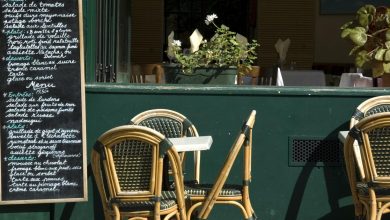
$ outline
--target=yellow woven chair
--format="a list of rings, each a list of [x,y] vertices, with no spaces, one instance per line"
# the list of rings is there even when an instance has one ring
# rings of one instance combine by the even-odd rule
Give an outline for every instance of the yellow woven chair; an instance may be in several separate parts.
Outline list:
[[[163,82],[164,72],[163,68],[160,63],[155,63],[153,64],[133,64],[132,66],[132,70],[130,79],[130,83],[161,83]],[[148,76],[152,76],[150,80],[150,82],[148,82],[147,78]]]
[[[249,190],[249,184],[251,180],[251,168],[252,134],[252,129],[254,125],[256,112],[253,110],[248,119],[244,124],[232,146],[228,154],[224,164],[216,180],[213,184],[195,184],[191,186],[185,186],[186,195],[190,201],[191,205],[187,213],[187,218],[190,219],[192,214],[197,208],[202,208],[198,214],[198,219],[207,219],[215,203],[216,204],[225,204],[237,206],[242,212],[245,219],[255,219],[256,217],[250,201]],[[244,149],[244,165],[243,172],[244,170],[242,185],[232,185],[225,184],[227,178],[238,154],[243,147]]]
[[[355,205],[355,213],[356,217],[362,219],[365,217],[370,220],[381,219],[382,214],[390,212],[390,123],[390,112],[384,112],[371,115],[362,119],[352,128],[351,128],[344,145],[345,158],[348,176]],[[361,159],[361,169],[356,169],[356,161]],[[359,147],[359,151],[354,150],[354,145]],[[356,177],[360,174],[360,178]],[[355,141],[358,141],[357,146]],[[356,181],[357,178],[361,181]]]
[[[172,148],[172,144],[163,135],[156,131],[147,127],[132,125],[127,125],[111,129],[100,136],[97,141],[92,152],[91,164],[96,183],[102,202],[104,211],[105,219],[114,219],[118,220],[124,218],[133,220],[140,219],[150,219],[159,220],[163,215],[165,220],[173,218],[184,220],[186,219],[182,171],[179,156],[176,151]],[[171,165],[172,173],[175,183],[176,191],[162,191],[162,181],[163,159],[164,154],[168,157]]]
[[[199,136],[196,128],[190,120],[186,117],[180,113],[172,110],[166,109],[152,109],[140,113],[131,119],[130,124],[145,126],[156,130],[164,135],[168,138],[188,137],[192,137]],[[201,155],[200,151],[194,151],[194,172],[192,180],[187,180],[190,182],[195,181],[193,182],[199,183],[200,179],[200,163]],[[185,152],[179,152],[180,157],[182,162],[182,166],[183,170],[185,166],[184,162],[185,158]]]
[[[344,155],[347,166],[346,166],[355,209],[355,214],[356,218],[364,218],[367,212],[364,205],[357,195],[357,189],[361,185],[361,181],[365,176],[361,162],[359,150],[357,146],[357,142],[355,142],[355,146],[347,146],[344,150]],[[379,113],[386,112],[390,112],[390,95],[385,95],[383,96],[377,96],[366,100],[359,104],[351,118],[350,123],[350,130],[354,126],[361,120],[366,117]]]
[[[356,109],[351,119],[350,124],[350,128],[351,128],[358,122],[365,117],[378,113],[385,112],[390,112],[390,95],[385,95],[381,96],[377,96],[372,98],[370,98],[362,102]]]

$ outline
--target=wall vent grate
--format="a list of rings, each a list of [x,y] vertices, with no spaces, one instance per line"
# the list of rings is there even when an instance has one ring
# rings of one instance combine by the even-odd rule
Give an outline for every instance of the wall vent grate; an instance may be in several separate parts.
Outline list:
[[[340,166],[342,161],[341,156],[341,148],[339,140],[329,140],[321,138],[305,137],[289,137],[289,165],[292,166]]]

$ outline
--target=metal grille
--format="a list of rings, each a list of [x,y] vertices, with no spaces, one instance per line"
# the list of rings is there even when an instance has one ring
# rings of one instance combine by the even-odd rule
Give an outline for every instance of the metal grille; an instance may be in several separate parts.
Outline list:
[[[316,138],[295,138],[290,138],[290,152],[289,165],[294,166],[340,166],[341,162],[341,148],[338,140],[327,140]]]

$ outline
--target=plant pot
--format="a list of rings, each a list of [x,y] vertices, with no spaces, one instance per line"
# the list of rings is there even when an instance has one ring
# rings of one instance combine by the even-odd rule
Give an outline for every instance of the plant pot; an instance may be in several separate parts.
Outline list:
[[[222,68],[224,67],[196,68],[191,74],[186,74],[182,72],[181,68],[174,65],[164,65],[164,71],[166,83],[177,84],[220,84],[218,85],[225,84],[236,84],[237,69],[236,67]]]

